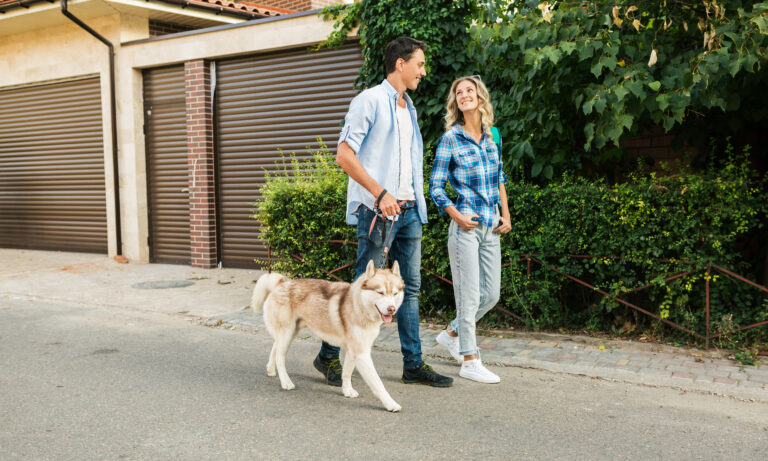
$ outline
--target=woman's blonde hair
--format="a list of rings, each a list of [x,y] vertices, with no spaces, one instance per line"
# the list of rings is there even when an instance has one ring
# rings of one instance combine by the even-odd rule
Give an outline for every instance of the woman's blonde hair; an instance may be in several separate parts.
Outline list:
[[[483,130],[490,135],[494,120],[493,108],[490,99],[489,93],[485,85],[479,77],[474,75],[461,77],[455,80],[452,84],[448,96],[445,119],[445,130],[449,130],[458,123],[464,123],[463,113],[459,110],[456,98],[456,89],[459,84],[464,81],[471,81],[475,86],[478,98],[478,109],[480,113]]]

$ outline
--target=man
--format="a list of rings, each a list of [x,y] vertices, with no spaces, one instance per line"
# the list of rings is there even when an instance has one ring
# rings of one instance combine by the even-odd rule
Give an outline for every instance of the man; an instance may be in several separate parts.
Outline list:
[[[357,226],[358,249],[357,254],[356,277],[365,272],[366,265],[372,258],[377,267],[383,267],[386,262],[385,248],[389,248],[389,257],[398,261],[405,284],[404,301],[396,314],[404,364],[402,382],[425,384],[437,387],[450,387],[454,379],[439,374],[423,362],[419,334],[418,294],[420,287],[420,262],[422,227],[427,221],[426,203],[423,192],[423,143],[412,101],[405,91],[416,89],[421,78],[426,76],[424,52],[427,46],[422,42],[408,37],[400,37],[388,44],[385,54],[387,77],[380,85],[364,91],[355,97],[351,103],[338,144],[336,161],[349,176],[346,223]],[[324,342],[314,362],[314,367],[323,374],[330,385],[341,386],[341,367],[338,348]],[[376,216],[375,209],[389,219],[385,222]]]

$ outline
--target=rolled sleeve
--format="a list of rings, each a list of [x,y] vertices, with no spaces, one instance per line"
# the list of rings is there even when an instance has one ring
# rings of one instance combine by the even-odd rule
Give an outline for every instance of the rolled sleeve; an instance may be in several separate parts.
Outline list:
[[[345,117],[345,123],[340,135],[337,146],[340,146],[342,142],[346,142],[356,153],[360,151],[361,146],[371,126],[375,119],[375,107],[374,102],[370,96],[364,92],[355,97],[350,104],[349,109]]]
[[[436,156],[430,176],[429,185],[430,196],[438,208],[441,212],[446,208],[455,204],[448,198],[445,187],[449,177],[449,170],[452,152],[452,144],[450,138],[445,135],[440,140],[436,152]]]

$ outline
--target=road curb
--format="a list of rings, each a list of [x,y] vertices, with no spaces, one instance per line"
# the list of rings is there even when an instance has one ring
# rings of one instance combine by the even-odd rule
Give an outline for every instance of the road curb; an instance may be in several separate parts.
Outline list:
[[[689,349],[674,355],[666,348],[661,352],[610,347],[601,350],[592,343],[576,343],[569,337],[552,335],[539,340],[527,338],[505,338],[477,337],[481,347],[492,341],[496,347],[480,351],[483,361],[492,365],[532,369],[643,386],[675,389],[681,392],[695,392],[768,404],[768,384],[754,380],[765,375],[768,379],[768,367],[754,367],[744,366],[717,357],[694,357]],[[255,315],[247,308],[240,311],[197,320],[200,325],[265,335],[269,336],[260,315]],[[423,323],[422,328],[422,351],[425,356],[452,363],[456,362],[445,349],[437,345],[435,339],[438,331]],[[384,326],[374,346],[376,350],[396,353],[400,351],[399,337],[394,326]],[[321,341],[308,328],[298,335],[299,340]],[[738,375],[740,379],[719,378],[725,382],[715,382],[719,370],[726,370],[719,374]],[[695,371],[699,374],[678,372],[677,368]],[[630,362],[637,362],[638,366],[631,366]],[[692,368],[685,368],[680,364],[686,364]]]

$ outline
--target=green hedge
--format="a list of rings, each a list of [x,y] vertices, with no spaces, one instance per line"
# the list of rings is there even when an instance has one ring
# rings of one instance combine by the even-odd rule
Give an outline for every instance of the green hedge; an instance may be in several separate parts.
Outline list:
[[[313,160],[301,162],[294,158],[285,159],[277,173],[267,172],[267,183],[262,189],[262,200],[255,204],[255,213],[252,217],[258,220],[265,228],[263,237],[275,254],[270,262],[273,270],[294,276],[315,278],[332,279],[323,271],[330,271],[354,261],[356,256],[356,245],[332,243],[317,243],[332,240],[356,242],[354,228],[345,224],[345,212],[347,176],[336,164],[334,158],[323,145],[322,150],[314,154]],[[354,270],[350,268],[336,273],[339,278],[350,281],[354,276]],[[306,263],[296,260],[293,255],[304,259]]]
[[[650,288],[623,298],[684,327],[704,333],[704,271],[709,263],[720,265],[754,280],[762,280],[765,246],[762,225],[768,200],[761,183],[752,176],[746,155],[731,156],[729,161],[705,174],[681,173],[659,176],[655,174],[634,174],[626,183],[614,184],[568,175],[544,187],[513,180],[508,185],[512,231],[502,237],[503,264],[501,306],[521,317],[524,324],[529,328],[646,333],[657,337],[673,332],[658,321],[637,315],[626,307],[533,262],[529,275],[526,255],[536,254],[551,266],[617,296],[639,286],[650,284]],[[354,228],[344,223],[347,178],[325,149],[310,162],[286,161],[282,173],[269,177],[254,217],[266,226],[265,238],[282,259],[273,263],[273,269],[300,277],[331,278],[326,272],[354,261],[356,246],[346,243],[322,243],[331,240],[355,242]],[[711,278],[711,314],[714,333],[768,319],[768,299],[755,289],[716,274]],[[446,249],[448,218],[440,215],[430,201],[428,225],[424,229],[422,267],[450,279],[450,267]],[[426,271],[422,275],[421,307],[423,316],[446,319],[454,314],[452,287]],[[520,321],[494,310],[483,325],[504,326]],[[351,267],[334,273],[346,281],[354,275]],[[665,277],[691,270],[698,272],[667,282]],[[758,340],[766,334],[760,328],[748,334]],[[726,340],[743,339],[743,335],[732,335]],[[567,255],[591,255],[587,258],[574,258]]]

